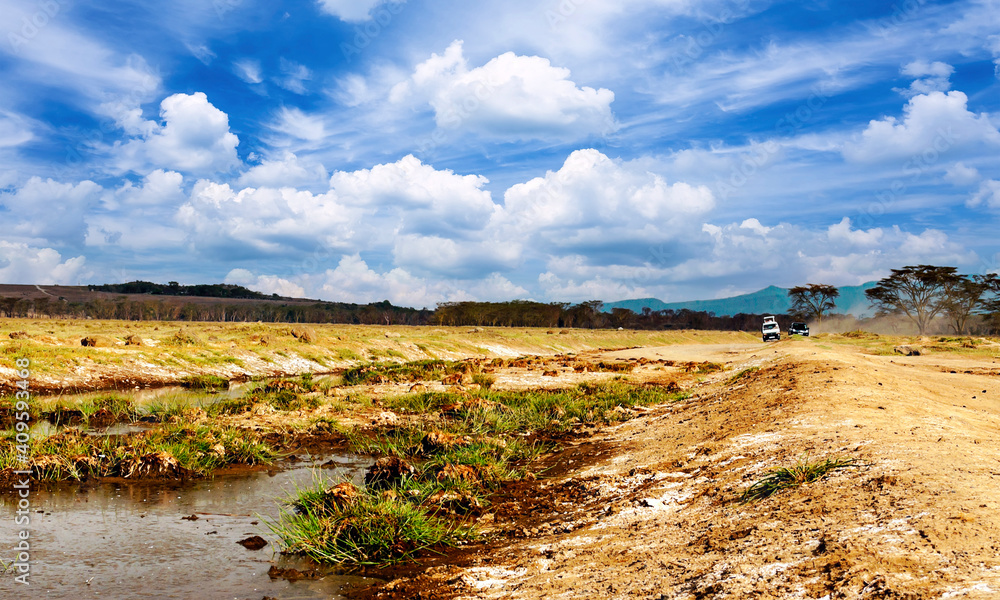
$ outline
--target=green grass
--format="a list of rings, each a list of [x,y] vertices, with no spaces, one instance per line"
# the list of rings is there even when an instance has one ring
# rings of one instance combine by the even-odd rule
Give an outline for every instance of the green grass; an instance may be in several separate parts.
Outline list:
[[[496,377],[490,374],[486,373],[476,373],[472,379],[473,383],[477,384],[483,389],[489,390],[496,381]]]
[[[229,389],[231,383],[228,379],[214,375],[204,374],[201,375],[194,375],[185,377],[181,381],[182,386],[190,389],[207,390]]]
[[[415,467],[413,472],[387,484],[389,489],[381,492],[352,489],[351,502],[336,502],[322,483],[298,492],[287,511],[271,528],[281,538],[286,550],[326,563],[385,564],[410,558],[416,551],[452,543],[472,533],[462,526],[464,515],[487,505],[489,493],[505,482],[524,478],[532,461],[555,446],[547,436],[563,431],[580,422],[610,423],[628,419],[631,415],[627,408],[677,400],[682,395],[656,386],[643,387],[621,382],[606,382],[557,391],[480,391],[471,396],[447,393],[407,394],[383,399],[381,407],[403,413],[441,416],[406,423],[374,432],[357,430],[344,431],[350,450],[360,454],[397,457]],[[440,373],[446,367],[438,361],[427,361],[414,369],[414,365],[379,366],[372,370],[359,369],[353,377],[391,376],[410,377],[430,371]],[[537,432],[533,442],[524,436]]]
[[[304,556],[323,563],[383,566],[408,559],[423,550],[453,545],[470,535],[470,530],[453,520],[440,518],[419,503],[425,494],[410,494],[406,488],[377,491],[356,487],[353,483],[345,482],[336,487],[327,487],[326,483],[318,479],[312,487],[296,491],[296,496],[288,500],[288,507],[276,521],[266,523],[281,540],[287,552]]]
[[[253,465],[272,462],[277,456],[277,450],[268,444],[255,432],[214,425],[195,426],[182,423],[168,425],[139,433],[117,436],[89,436],[73,429],[51,436],[31,440],[31,467],[37,480],[85,480],[90,477],[163,478],[175,479],[186,476],[203,476],[218,468],[231,464]],[[0,471],[15,469],[17,465],[13,441],[14,431],[9,431],[2,436],[3,446],[0,450]]]
[[[754,366],[746,369],[742,370],[731,377],[726,381],[727,385],[732,385],[746,378],[759,371],[759,367]]]
[[[747,503],[767,498],[783,490],[792,488],[819,480],[833,471],[846,468],[862,466],[859,460],[851,458],[829,459],[809,463],[806,459],[801,460],[791,467],[784,467],[772,470],[744,491],[740,498],[741,503]]]
[[[433,360],[423,360],[399,364],[393,363],[371,363],[354,367],[343,374],[343,385],[359,385],[379,383],[389,383],[410,382],[439,379],[448,375],[463,372],[467,368],[466,363],[453,361]]]

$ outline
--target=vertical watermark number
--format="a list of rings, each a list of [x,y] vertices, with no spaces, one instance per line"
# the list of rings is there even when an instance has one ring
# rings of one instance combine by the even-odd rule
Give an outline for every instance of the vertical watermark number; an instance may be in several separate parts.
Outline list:
[[[14,417],[16,461],[17,466],[14,472],[13,489],[17,504],[14,521],[17,528],[17,542],[15,548],[15,558],[11,568],[15,573],[15,581],[28,586],[31,568],[30,553],[30,515],[31,473],[30,460],[31,456],[30,411],[31,392],[30,387],[30,359],[20,358],[15,361],[17,370],[16,374],[15,413]]]

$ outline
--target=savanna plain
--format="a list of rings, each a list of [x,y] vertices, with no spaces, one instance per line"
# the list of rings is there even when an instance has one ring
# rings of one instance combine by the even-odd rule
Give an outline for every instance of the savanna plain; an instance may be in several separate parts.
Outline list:
[[[848,598],[1000,598],[1000,341],[978,337],[898,337],[859,332],[786,338],[764,345],[757,334],[727,332],[189,323],[7,319],[0,322],[0,425],[5,428],[0,456],[3,508],[0,590],[14,591],[11,550],[16,543],[12,484],[27,458],[40,529],[29,597],[382,598]],[[96,519],[113,529],[126,512],[131,541],[165,536],[204,555],[183,561],[157,557],[114,571],[115,548],[100,541],[114,534],[95,525],[72,540],[73,512],[103,493],[117,498]],[[134,508],[151,499],[222,490],[238,491],[212,498],[211,511],[172,501]],[[260,475],[274,482],[295,471],[304,477],[283,488],[238,492]],[[30,403],[18,407],[19,360],[30,362]],[[16,423],[31,422],[30,446],[18,454]],[[196,593],[170,581],[207,579]]]

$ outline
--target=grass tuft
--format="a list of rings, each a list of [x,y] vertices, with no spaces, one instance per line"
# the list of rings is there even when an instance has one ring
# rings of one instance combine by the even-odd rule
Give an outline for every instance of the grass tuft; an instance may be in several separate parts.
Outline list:
[[[840,459],[829,459],[809,463],[805,458],[792,466],[779,468],[771,471],[752,485],[742,494],[740,499],[741,503],[748,503],[767,498],[783,490],[792,488],[819,480],[833,471],[845,468],[860,466],[861,462],[853,458],[842,458]]]
[[[202,375],[194,375],[186,377],[180,382],[182,386],[190,389],[207,390],[229,389],[231,383],[228,379],[214,375],[204,374]]]
[[[424,496],[420,491],[397,488],[381,491],[359,488],[349,481],[329,487],[318,478],[312,487],[297,491],[297,496],[288,500],[288,507],[276,521],[267,523],[272,532],[283,541],[285,552],[302,555],[322,563],[383,566],[406,560],[421,550],[453,545],[470,534],[469,529],[453,522],[442,519],[419,505]]]

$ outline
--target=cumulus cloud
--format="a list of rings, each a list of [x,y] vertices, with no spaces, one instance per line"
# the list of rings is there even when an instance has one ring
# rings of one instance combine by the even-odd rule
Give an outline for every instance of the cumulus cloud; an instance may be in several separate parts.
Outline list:
[[[178,205],[186,198],[183,188],[183,175],[174,171],[165,171],[161,168],[151,172],[144,177],[141,185],[137,186],[130,181],[125,181],[119,189],[115,190],[113,204],[105,205],[110,208],[126,207],[165,206]]]
[[[425,266],[458,272],[472,265],[500,264],[495,256],[506,257],[514,246],[485,243],[492,238],[480,235],[500,208],[493,203],[484,177],[436,169],[411,156],[367,169],[335,172],[330,178],[326,193],[314,193],[288,186],[289,179],[314,177],[319,174],[319,165],[305,165],[291,154],[282,161],[267,161],[241,176],[240,185],[265,184],[257,187],[236,188],[205,179],[196,183],[188,200],[177,213],[178,222],[191,234],[191,243],[198,249],[226,248],[229,253],[240,247],[256,256],[294,254],[320,247],[343,252],[371,251],[389,253],[403,246],[413,251],[443,239],[442,247],[455,243],[462,248],[450,254],[459,260],[436,259]]]
[[[958,162],[948,168],[945,175],[946,180],[957,185],[969,185],[978,182],[981,177],[977,169],[965,165],[961,162]]]
[[[972,208],[978,207],[984,205],[991,209],[996,209],[1000,208],[1000,181],[990,179],[982,182],[978,191],[968,200],[967,205]]]
[[[244,172],[238,180],[238,185],[242,187],[272,187],[276,188],[285,187],[312,186],[321,183],[326,183],[329,175],[321,163],[301,159],[291,152],[286,152],[281,158],[267,159]]]
[[[611,301],[642,297],[646,297],[650,295],[648,291],[620,278],[610,278],[600,275],[584,279],[566,278],[547,270],[538,276],[538,282],[546,297],[554,301],[579,302],[594,300]]]
[[[358,206],[381,207],[396,214],[391,226],[399,233],[434,234],[447,231],[452,236],[470,235],[484,227],[497,209],[488,191],[483,188],[489,181],[481,175],[459,175],[450,170],[438,170],[410,154],[397,161],[351,172],[335,171],[330,182],[331,188],[344,202]]]
[[[203,180],[196,183],[187,202],[177,211],[176,220],[189,235],[189,241],[196,250],[223,258],[238,259],[269,256],[295,256],[311,251],[318,246],[344,250],[356,244],[356,230],[363,214],[340,203],[333,193],[317,194],[292,188],[246,188],[235,192],[229,185]]]
[[[169,96],[162,101],[160,113],[163,124],[147,121],[141,125],[135,125],[132,130],[140,132],[143,138],[129,141],[119,147],[121,165],[126,169],[137,170],[146,165],[168,168],[187,173],[203,174],[228,171],[239,164],[236,149],[240,139],[229,130],[228,115],[211,104],[204,93],[197,92],[191,95],[180,93]]]
[[[387,299],[398,305],[430,308],[442,301],[474,300],[471,295],[460,290],[456,290],[445,282],[419,278],[400,268],[395,268],[383,273],[379,273],[369,267],[358,254],[342,257],[336,268],[328,271],[322,276],[320,286],[321,295],[326,298],[334,298],[349,302],[365,303]]]
[[[342,20],[348,22],[362,22],[370,19],[374,8],[386,4],[395,5],[402,4],[406,0],[318,0],[318,5],[321,10]]]
[[[850,219],[846,218],[824,230],[812,230],[786,223],[765,227],[745,227],[746,223],[718,226],[707,223],[703,229],[712,239],[712,249],[709,256],[696,258],[673,269],[669,276],[683,281],[707,277],[746,282],[763,281],[777,285],[796,285],[806,281],[821,281],[836,285],[856,285],[884,276],[891,269],[906,264],[970,264],[977,256],[939,230],[927,229],[918,234],[905,231],[897,226],[891,228],[855,229]]]
[[[927,94],[933,92],[946,92],[951,86],[950,77],[954,72],[954,68],[949,64],[937,61],[929,63],[923,60],[918,60],[905,65],[901,71],[903,75],[915,78],[908,89],[896,89],[906,97],[911,97],[921,94]]]
[[[79,284],[86,260],[83,255],[64,260],[58,251],[51,248],[39,248],[19,243],[14,243],[0,240],[0,283],[11,284],[24,284],[65,285]]]
[[[608,132],[615,126],[610,106],[615,94],[609,90],[580,87],[571,80],[568,69],[553,66],[548,59],[536,56],[520,56],[510,52],[500,55],[481,67],[470,68],[463,52],[463,43],[455,40],[441,56],[436,54],[416,67],[410,79],[394,87],[389,99],[397,104],[411,102],[428,104],[433,108],[437,126],[442,129],[474,132],[485,137],[509,140],[544,139],[552,137],[573,139]]]
[[[511,187],[505,194],[505,212],[495,220],[502,230],[513,236],[523,236],[532,247],[554,254],[572,250],[583,250],[600,262],[602,252],[631,252],[678,238],[700,223],[699,217],[712,209],[716,203],[712,193],[706,186],[693,186],[684,182],[669,182],[638,164],[610,158],[595,149],[574,151],[559,170]]]
[[[456,240],[436,235],[404,235],[396,238],[393,250],[393,257],[396,264],[415,272],[461,277],[475,277],[479,274],[495,269],[510,270],[519,263],[523,247],[518,241],[507,239],[488,239],[481,241]]]
[[[55,244],[71,244],[82,245],[86,231],[85,218],[88,212],[99,203],[103,188],[90,180],[74,184],[62,183],[33,176],[21,188],[8,192],[0,192],[0,204],[10,212],[5,218],[5,234],[7,238],[18,236],[29,239],[43,239]]]
[[[256,275],[247,269],[238,268],[231,270],[226,276],[223,282],[233,285],[240,285],[249,289],[266,294],[276,294],[280,296],[301,298],[306,296],[304,288],[280,277],[268,275]]]
[[[396,267],[384,272],[375,271],[358,254],[343,256],[336,267],[312,278],[318,297],[356,303],[376,302],[388,299],[396,305],[433,308],[438,302],[475,300],[486,301],[504,301],[528,296],[528,291],[498,273],[492,273],[472,280],[434,279],[416,276],[404,268]]]
[[[968,97],[960,91],[942,92],[936,91],[912,97],[904,109],[903,120],[890,116],[880,120],[872,120],[857,139],[845,145],[843,152],[845,158],[856,162],[894,160],[902,157],[919,156],[926,152],[943,153],[959,147],[986,144],[993,146],[1000,145],[1000,132],[987,113],[976,114],[968,111]]]

